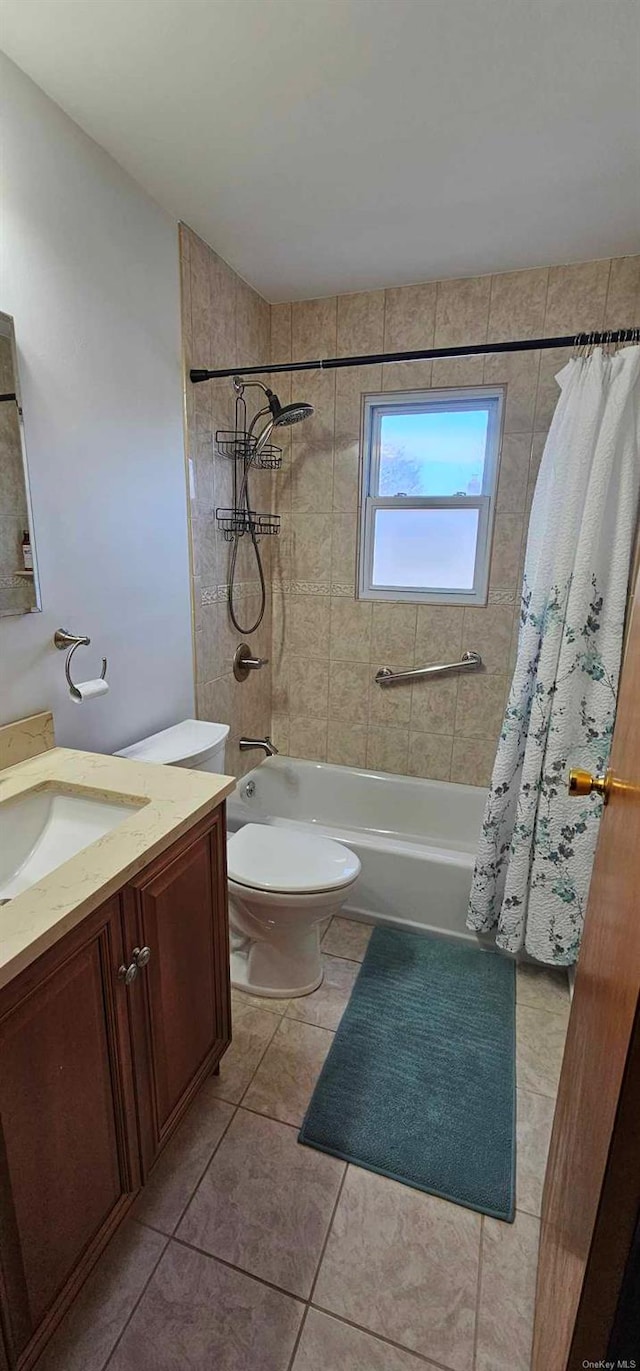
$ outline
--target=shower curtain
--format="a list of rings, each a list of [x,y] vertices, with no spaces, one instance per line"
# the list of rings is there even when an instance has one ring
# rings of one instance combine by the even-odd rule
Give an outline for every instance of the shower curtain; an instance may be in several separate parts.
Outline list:
[[[640,473],[640,347],[629,347],[610,357],[599,348],[590,357],[572,359],[557,376],[561,393],[545,447],[531,513],[525,561],[517,661],[494,766],[474,872],[467,925],[478,932],[497,928],[496,944],[513,954],[523,948],[541,962],[567,966],[577,959],[603,800],[594,795],[578,800],[568,796],[567,779],[570,766],[601,774],[607,767],[614,721],[628,582],[636,522]]]

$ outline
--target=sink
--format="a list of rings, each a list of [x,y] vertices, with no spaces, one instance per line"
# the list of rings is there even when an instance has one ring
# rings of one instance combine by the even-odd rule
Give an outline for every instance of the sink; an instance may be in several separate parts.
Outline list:
[[[21,893],[72,857],[111,831],[143,806],[134,803],[107,801],[52,788],[28,792],[0,804],[0,905]]]

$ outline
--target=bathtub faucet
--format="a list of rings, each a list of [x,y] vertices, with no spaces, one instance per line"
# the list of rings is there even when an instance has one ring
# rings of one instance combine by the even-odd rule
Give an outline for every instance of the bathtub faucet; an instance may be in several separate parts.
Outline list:
[[[238,745],[240,752],[253,749],[262,749],[267,757],[270,757],[278,754],[278,749],[271,741],[268,736],[264,738],[240,738]]]

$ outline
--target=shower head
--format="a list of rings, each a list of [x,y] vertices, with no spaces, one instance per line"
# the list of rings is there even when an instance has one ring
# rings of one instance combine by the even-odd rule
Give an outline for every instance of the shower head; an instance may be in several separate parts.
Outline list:
[[[236,374],[233,378],[233,386],[237,395],[241,396],[246,386],[255,386],[262,389],[267,399],[269,411],[273,422],[272,427],[290,426],[312,416],[314,412],[313,406],[306,402],[296,402],[283,406],[278,397],[272,390],[259,381],[247,381],[242,377]],[[267,411],[259,411],[263,413]]]
[[[283,406],[279,402],[278,397],[272,394],[269,398],[269,404],[274,420],[274,427],[290,426],[312,416],[315,408],[308,402],[296,402]]]

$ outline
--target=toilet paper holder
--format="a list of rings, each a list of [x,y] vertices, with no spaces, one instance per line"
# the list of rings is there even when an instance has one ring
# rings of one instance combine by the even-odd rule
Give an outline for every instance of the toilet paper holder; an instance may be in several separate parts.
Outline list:
[[[73,656],[79,647],[90,645],[91,639],[84,635],[76,635],[67,630],[60,628],[54,634],[54,644],[57,649],[63,651],[68,649],[65,665],[65,674],[70,693],[74,699],[79,701],[82,697],[72,679],[70,669]],[[105,681],[107,670],[107,658],[103,657],[100,679]]]

